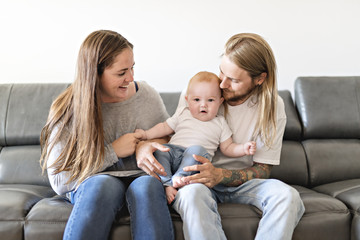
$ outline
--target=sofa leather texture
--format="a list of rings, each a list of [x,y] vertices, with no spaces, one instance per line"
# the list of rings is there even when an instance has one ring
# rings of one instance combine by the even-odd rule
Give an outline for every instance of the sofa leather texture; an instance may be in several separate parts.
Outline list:
[[[287,120],[281,155],[281,165],[273,167],[271,178],[276,178],[293,186],[300,194],[305,206],[305,213],[294,232],[293,239],[317,240],[321,239],[332,240],[345,239],[360,240],[360,89],[360,77],[300,77],[295,81],[294,98],[288,90],[278,91],[284,101]],[[63,232],[72,207],[65,197],[56,195],[51,188],[47,176],[42,174],[39,162],[41,150],[39,144],[40,132],[45,123],[52,101],[70,84],[62,83],[57,84],[41,83],[39,84],[0,84],[0,240],[35,239],[62,239]],[[262,212],[254,206],[238,204],[218,204],[224,230],[228,239],[254,239]],[[130,226],[130,216],[124,208],[118,215],[113,225],[109,239],[131,239]],[[170,115],[175,112],[180,92],[160,93]],[[176,239],[184,239],[181,219],[177,213],[170,208],[174,226]]]

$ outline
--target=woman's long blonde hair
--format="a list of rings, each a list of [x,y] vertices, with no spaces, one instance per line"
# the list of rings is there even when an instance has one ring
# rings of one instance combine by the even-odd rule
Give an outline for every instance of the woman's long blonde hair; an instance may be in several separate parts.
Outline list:
[[[133,49],[133,45],[122,36],[115,32],[107,30],[100,30],[92,33],[86,38],[82,44],[78,55],[76,76],[74,82],[61,94],[57,98],[53,103],[51,107],[47,122],[41,132],[40,141],[42,149],[42,153],[40,163],[44,172],[49,167],[55,168],[54,175],[63,171],[68,171],[70,175],[69,182],[75,181],[79,184],[87,178],[97,172],[102,167],[104,160],[104,137],[100,93],[100,79],[105,69],[111,66],[116,56],[124,50],[128,48]],[[63,150],[56,160],[51,166],[47,166],[47,162],[50,154],[55,144],[60,142],[63,146]],[[57,134],[50,135],[55,129]]]
[[[247,71],[254,82],[262,73],[266,73],[265,81],[255,89],[253,96],[257,96],[256,103],[259,104],[258,111],[258,117],[253,137],[254,138],[260,135],[266,146],[270,147],[272,144],[276,135],[277,109],[277,95],[278,97],[276,82],[276,63],[274,55],[270,46],[261,36],[251,33],[243,33],[232,36],[225,45],[225,55],[239,67]]]

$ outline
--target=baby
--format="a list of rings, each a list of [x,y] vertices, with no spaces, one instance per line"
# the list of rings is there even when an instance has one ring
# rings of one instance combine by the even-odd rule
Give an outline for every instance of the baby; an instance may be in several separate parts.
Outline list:
[[[173,134],[168,144],[164,144],[171,150],[167,152],[156,151],[153,156],[162,164],[167,174],[166,176],[160,176],[165,188],[168,203],[170,204],[175,198],[177,191],[176,189],[188,184],[182,181],[182,177],[195,173],[182,171],[184,167],[194,165],[199,163],[193,158],[193,154],[207,157],[210,161],[218,147],[227,157],[241,157],[245,155],[254,155],[256,150],[256,143],[252,141],[241,144],[234,143],[232,139],[232,133],[224,117],[218,115],[218,111],[224,100],[219,86],[220,80],[215,74],[208,72],[199,72],[189,81],[185,98],[188,106],[178,109],[175,114],[164,122],[160,123],[148,130],[137,129],[136,132],[141,133],[143,140],[158,138]]]

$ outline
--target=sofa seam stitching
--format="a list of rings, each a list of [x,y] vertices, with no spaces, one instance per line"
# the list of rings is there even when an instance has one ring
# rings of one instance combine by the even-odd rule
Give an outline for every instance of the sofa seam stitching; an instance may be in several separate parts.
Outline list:
[[[5,115],[4,130],[4,140],[5,146],[8,146],[7,140],[7,136],[6,132],[7,128],[9,108],[10,103],[10,99],[13,89],[14,84],[11,84],[9,93],[7,102]]]

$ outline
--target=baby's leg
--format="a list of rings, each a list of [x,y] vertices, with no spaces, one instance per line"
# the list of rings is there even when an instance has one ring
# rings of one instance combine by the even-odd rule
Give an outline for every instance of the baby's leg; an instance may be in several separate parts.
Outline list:
[[[165,186],[166,197],[167,199],[168,204],[171,204],[174,200],[177,193],[177,191],[174,187],[170,186]]]
[[[163,166],[166,173],[166,176],[158,175],[160,178],[162,183],[166,185],[171,185],[171,181],[172,175],[170,159],[171,161],[171,153],[170,155],[171,147],[169,152],[163,152],[159,150],[158,150],[154,152],[154,156],[161,165]]]
[[[180,165],[178,169],[174,174],[172,178],[173,186],[174,187],[178,188],[183,186],[187,184],[180,179],[184,176],[188,176],[196,173],[198,172],[187,172],[183,171],[183,167],[190,166],[200,164],[193,157],[194,154],[197,155],[210,159],[210,155],[207,153],[206,149],[201,146],[197,145],[196,145],[188,147],[185,151],[184,151],[182,160]]]

